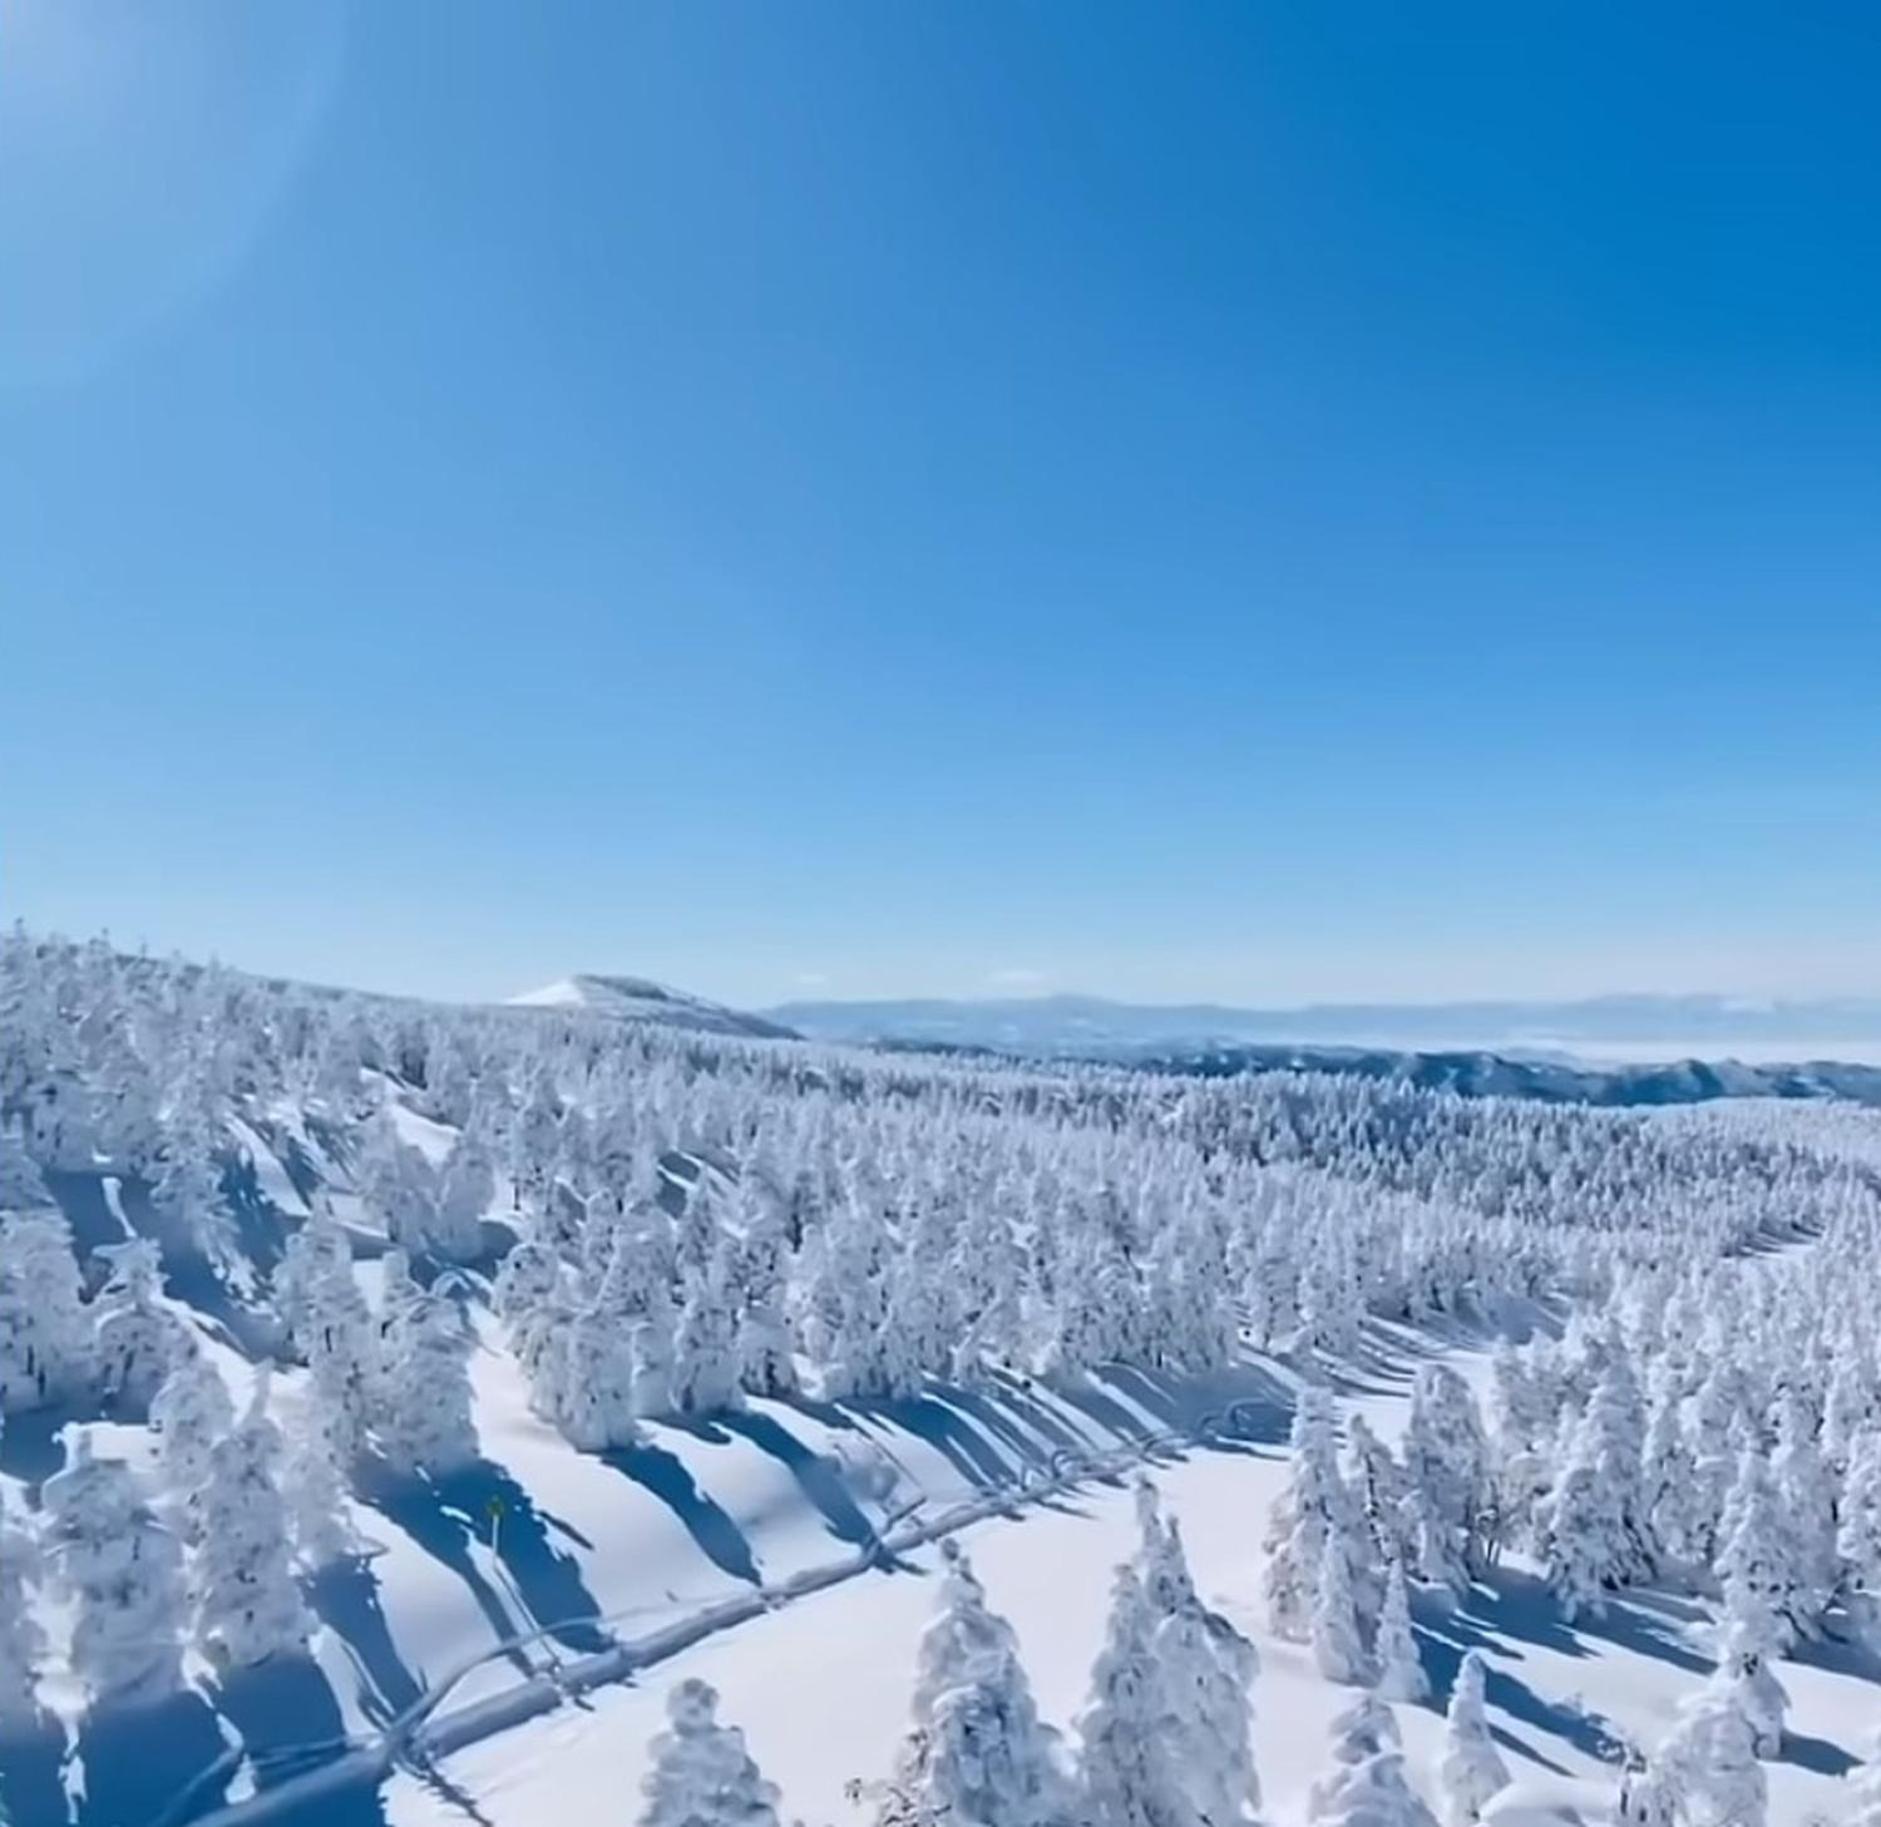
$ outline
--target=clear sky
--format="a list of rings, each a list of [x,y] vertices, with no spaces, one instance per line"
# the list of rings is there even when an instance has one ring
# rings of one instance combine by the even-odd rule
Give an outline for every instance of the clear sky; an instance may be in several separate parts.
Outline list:
[[[639,970],[729,998],[1075,988],[1162,1000],[1881,987],[1881,11],[1849,4],[1241,3],[391,3],[0,0],[0,907],[31,922],[374,987],[497,995],[576,969]]]

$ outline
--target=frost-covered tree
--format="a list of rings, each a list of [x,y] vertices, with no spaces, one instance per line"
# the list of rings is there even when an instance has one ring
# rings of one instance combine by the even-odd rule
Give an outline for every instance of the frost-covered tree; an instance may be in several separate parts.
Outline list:
[[[1145,1478],[1137,1488],[1140,1541],[1137,1563],[1145,1598],[1155,1618],[1150,1641],[1170,1729],[1186,1737],[1188,1750],[1181,1760],[1195,1817],[1218,1827],[1237,1827],[1250,1820],[1260,1798],[1251,1737],[1250,1687],[1259,1666],[1254,1645],[1204,1608],[1194,1587],[1178,1523],[1163,1516],[1155,1487]]]
[[[1485,1665],[1479,1652],[1472,1649],[1463,1655],[1446,1711],[1444,1745],[1438,1771],[1445,1827],[1474,1827],[1488,1801],[1509,1783],[1509,1772],[1491,1737],[1485,1706]]]
[[[1078,1817],[1090,1827],[1192,1827],[1193,1818],[1186,1773],[1182,1767],[1185,1739],[1173,1731],[1153,1646],[1156,1618],[1136,1569],[1125,1563],[1115,1576],[1105,1642],[1093,1668],[1091,1694],[1078,1722],[1080,1745],[1079,1779],[1082,1799]]]
[[[88,1433],[79,1432],[68,1466],[47,1480],[42,1490],[47,1556],[55,1591],[75,1607],[70,1662],[95,1704],[132,1705],[163,1698],[175,1690],[181,1679],[181,1638],[185,1609],[181,1549],[148,1505],[135,1475],[122,1461],[95,1458]]]
[[[266,1411],[268,1383],[263,1376],[241,1421],[212,1447],[200,1506],[210,1525],[203,1530],[192,1565],[196,1641],[223,1665],[243,1666],[304,1649],[313,1627],[292,1576],[289,1519],[278,1482],[282,1438]]]
[[[1352,1502],[1339,1470],[1333,1406],[1329,1393],[1317,1385],[1301,1388],[1292,1423],[1289,1485],[1271,1509],[1266,1536],[1267,1561],[1263,1582],[1269,1625],[1276,1635],[1301,1642],[1311,1639],[1314,1602],[1330,1533],[1342,1547],[1352,1538],[1347,1525]]]
[[[105,1392],[134,1409],[146,1409],[170,1371],[199,1347],[191,1330],[162,1300],[159,1256],[156,1244],[141,1238],[98,1252],[111,1262],[111,1273],[94,1306],[96,1355]]]
[[[1430,1682],[1421,1662],[1412,1626],[1407,1583],[1401,1561],[1394,1559],[1388,1565],[1376,1636],[1375,1657],[1379,1671],[1375,1689],[1383,1699],[1404,1702],[1422,1702],[1430,1696]]]
[[[80,1275],[66,1219],[54,1209],[0,1213],[0,1412],[33,1409],[84,1389],[94,1374],[92,1323],[82,1300]]]
[[[1488,1450],[1475,1400],[1459,1375],[1445,1364],[1421,1365],[1414,1381],[1403,1451],[1411,1514],[1415,1520],[1419,1572],[1430,1582],[1463,1592],[1479,1563],[1484,1545],[1485,1514],[1492,1492]]]
[[[1737,1478],[1726,1505],[1715,1569],[1730,1617],[1741,1622],[1756,1620],[1760,1637],[1779,1648],[1787,1645],[1792,1633],[1797,1572],[1793,1547],[1776,1504],[1762,1455],[1754,1449],[1743,1452]]]
[[[1780,1408],[1777,1449],[1769,1470],[1790,1552],[1789,1616],[1796,1629],[1809,1638],[1819,1634],[1822,1616],[1835,1596],[1839,1581],[1835,1488],[1817,1446],[1814,1425],[1803,1401],[1795,1395]]]
[[[1307,1819],[1315,1827],[1436,1827],[1435,1816],[1408,1783],[1399,1735],[1389,1710],[1370,1694],[1365,1694],[1333,1722],[1332,1770],[1313,1784],[1308,1798]]]
[[[32,1724],[36,1716],[36,1680],[48,1646],[34,1606],[34,1594],[42,1576],[37,1539],[0,1498],[0,1739]]]
[[[1727,1613],[1721,1624],[1718,1666],[1710,1686],[1738,1707],[1750,1729],[1757,1757],[1770,1760],[1779,1754],[1790,1699],[1772,1667],[1776,1652],[1770,1616],[1756,1608],[1740,1616],[1727,1603]],[[1732,1599],[1742,1602],[1743,1587],[1733,1588]]]
[[[281,1492],[296,1561],[303,1570],[314,1572],[359,1551],[349,1512],[347,1484],[340,1457],[319,1402],[304,1404],[289,1420],[281,1466]]]
[[[671,1400],[674,1411],[683,1415],[708,1415],[741,1406],[737,1319],[730,1290],[731,1262],[728,1244],[691,1281],[675,1337],[671,1383]]]
[[[709,1684],[695,1677],[676,1682],[667,1697],[668,1728],[651,1740],[649,1768],[641,1786],[645,1800],[639,1827],[776,1827],[777,1788],[762,1777],[739,1729],[721,1724],[717,1718],[718,1694]]]
[[[1685,1827],[1763,1827],[1767,1817],[1767,1781],[1756,1756],[1752,1728],[1741,1710],[1728,1695],[1708,1688],[1689,1702],[1653,1760],[1653,1768],[1662,1775],[1675,1817]]]
[[[157,1436],[157,1466],[162,1496],[179,1538],[192,1543],[200,1537],[203,1519],[203,1492],[214,1448],[234,1424],[234,1408],[223,1376],[203,1350],[189,1354],[169,1373],[150,1403],[150,1423]]]
[[[1040,1719],[1009,1625],[990,1612],[963,1553],[946,1555],[938,1613],[921,1639],[912,1718],[881,1812],[882,1821],[957,1822],[963,1827],[1049,1827],[1069,1821],[1070,1794],[1053,1730]]]
[[[1837,1549],[1843,1585],[1872,1594],[1881,1594],[1881,1430],[1871,1429],[1856,1436],[1847,1452],[1847,1472],[1840,1495]]]
[[[437,1476],[462,1468],[476,1460],[478,1450],[468,1366],[472,1340],[453,1302],[428,1292],[412,1299],[390,1333],[384,1383],[384,1408],[378,1432],[380,1450],[393,1469]]]
[[[1353,1684],[1364,1683],[1370,1671],[1350,1576],[1350,1548],[1344,1524],[1328,1527],[1322,1534],[1321,1555],[1311,1607],[1310,1630],[1315,1663],[1321,1675],[1331,1681]]]

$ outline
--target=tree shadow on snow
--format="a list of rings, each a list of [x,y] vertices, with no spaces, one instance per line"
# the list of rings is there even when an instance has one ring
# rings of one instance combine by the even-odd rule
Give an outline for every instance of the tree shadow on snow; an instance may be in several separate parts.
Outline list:
[[[731,1515],[701,1490],[681,1460],[658,1446],[642,1443],[627,1447],[611,1449],[598,1456],[601,1462],[643,1488],[668,1506],[707,1557],[730,1577],[756,1586],[763,1581],[748,1540]]]
[[[598,1609],[571,1563],[564,1577],[548,1566],[549,1559],[566,1559],[547,1547],[534,1508],[519,1485],[499,1468],[481,1460],[465,1470],[434,1480],[391,1474],[384,1466],[369,1465],[359,1479],[360,1499],[395,1525],[463,1583],[499,1641],[515,1638],[537,1627],[575,1618],[583,1648],[601,1646],[579,1620],[596,1616]],[[543,1561],[523,1552],[519,1563],[552,1581],[547,1616],[533,1617],[529,1594],[512,1575],[513,1608],[485,1575],[470,1552],[472,1545],[487,1546],[493,1519],[499,1531],[499,1562],[510,1571],[510,1558],[501,1551],[501,1531],[510,1530],[539,1538]],[[505,1656],[525,1676],[533,1671],[533,1662],[523,1649],[511,1649]],[[492,1499],[505,1505],[501,1513],[491,1511]],[[550,1634],[567,1641],[571,1633],[559,1630]]]
[[[377,1578],[364,1558],[352,1558],[324,1568],[307,1583],[307,1597],[318,1619],[342,1641],[359,1680],[360,1710],[376,1725],[384,1726],[419,1698],[423,1685],[399,1653],[389,1631],[379,1597]]]
[[[789,1472],[808,1501],[820,1512],[831,1535],[848,1545],[866,1547],[876,1538],[873,1527],[857,1503],[841,1470],[828,1455],[813,1451],[772,1417],[753,1409],[722,1416],[719,1423],[728,1433],[744,1439],[779,1462]]]
[[[62,1827],[72,1819],[63,1781],[63,1769],[67,1748],[62,1726],[54,1716],[40,1712],[31,1728],[0,1733],[0,1817],[36,1827]]]
[[[84,1794],[73,1817],[77,1827],[146,1827],[171,1815],[189,1791],[194,1812],[224,1799],[226,1780],[203,1781],[204,1775],[225,1758],[226,1747],[213,1708],[197,1693],[185,1692],[144,1707],[93,1709],[76,1741],[76,1754],[84,1770]]]
[[[341,1706],[324,1671],[310,1656],[276,1656],[257,1666],[233,1672],[211,1694],[224,1720],[238,1733],[258,1791],[266,1791],[341,1754],[348,1744]],[[385,1817],[377,1786],[357,1785],[321,1799],[320,1820],[342,1827],[383,1827]]]
[[[65,1467],[66,1453],[58,1432],[72,1420],[95,1418],[95,1414],[77,1409],[69,1404],[52,1404],[39,1408],[9,1413],[0,1436],[0,1473],[25,1483],[36,1495],[39,1485]]]
[[[1813,1736],[1797,1734],[1786,1730],[1783,1735],[1778,1761],[1792,1764],[1826,1777],[1840,1778],[1862,1761],[1836,1744]]]

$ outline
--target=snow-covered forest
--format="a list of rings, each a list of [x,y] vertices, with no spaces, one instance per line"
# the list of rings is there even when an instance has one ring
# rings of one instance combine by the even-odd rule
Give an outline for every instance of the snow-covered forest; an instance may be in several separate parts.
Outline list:
[[[1788,1671],[1813,1659],[1881,1677],[1881,1117],[1840,1105],[1635,1111],[1457,1096],[1338,1076],[1182,1079],[1112,1068],[966,1063],[671,1030],[564,1007],[448,1007],[320,990],[13,931],[0,945],[0,1794],[23,1822],[181,1822],[272,1800],[340,1820],[338,1797],[656,1659],[646,1632],[703,1633],[940,1539],[904,1741],[856,1753],[851,1818],[996,1827],[1224,1827],[1257,1819],[1472,1827],[1521,1788],[1491,1714],[1499,1671],[1487,1641],[1432,1680],[1432,1634],[1520,1571],[1572,1634],[1645,1591],[1691,1607],[1704,1648],[1671,1715],[1601,1746],[1602,1808],[1636,1827],[1757,1827],[1769,1811],[1767,1771],[1799,1743]],[[1025,1654],[951,1530],[1170,1455],[1219,1452],[1230,1471],[1265,1455],[1279,1482],[1239,1513],[1247,1613],[1200,1596],[1176,1518],[1137,1485],[1129,1559],[1080,1605],[1105,1620],[1082,1707],[1061,1732],[1033,1697]],[[673,1669],[640,1811],[651,1827],[790,1818],[706,1680]],[[1310,1787],[1265,1801],[1255,1739],[1268,1658],[1346,1692]],[[1881,1820],[1881,1777],[1843,1757],[1834,1807],[1849,1821]],[[1441,1752],[1411,1770],[1399,1714],[1440,1716]]]

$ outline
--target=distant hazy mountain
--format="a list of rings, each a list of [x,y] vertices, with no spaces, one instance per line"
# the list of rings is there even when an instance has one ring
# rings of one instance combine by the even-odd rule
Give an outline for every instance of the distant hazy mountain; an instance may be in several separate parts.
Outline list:
[[[1614,996],[1567,1002],[1482,1001],[1435,1004],[1323,1004],[1289,1008],[1247,1009],[1210,1004],[1141,1005],[1068,994],[1030,1000],[794,1002],[767,1012],[773,1019],[814,1037],[855,1042],[879,1041],[986,1048],[1037,1055],[1127,1057],[1153,1050],[1194,1050],[1259,1043],[1420,1050],[1471,1050],[1508,1055],[1720,1058],[1740,1052],[1766,1059],[1783,1050],[1795,1057],[1842,1056],[1881,1060],[1881,997],[1762,1002],[1721,996]]]
[[[792,1032],[786,1025],[678,991],[648,980],[616,975],[578,974],[510,999],[511,1007],[580,1008],[589,1012],[683,1029],[771,1038],[792,1038]]]

